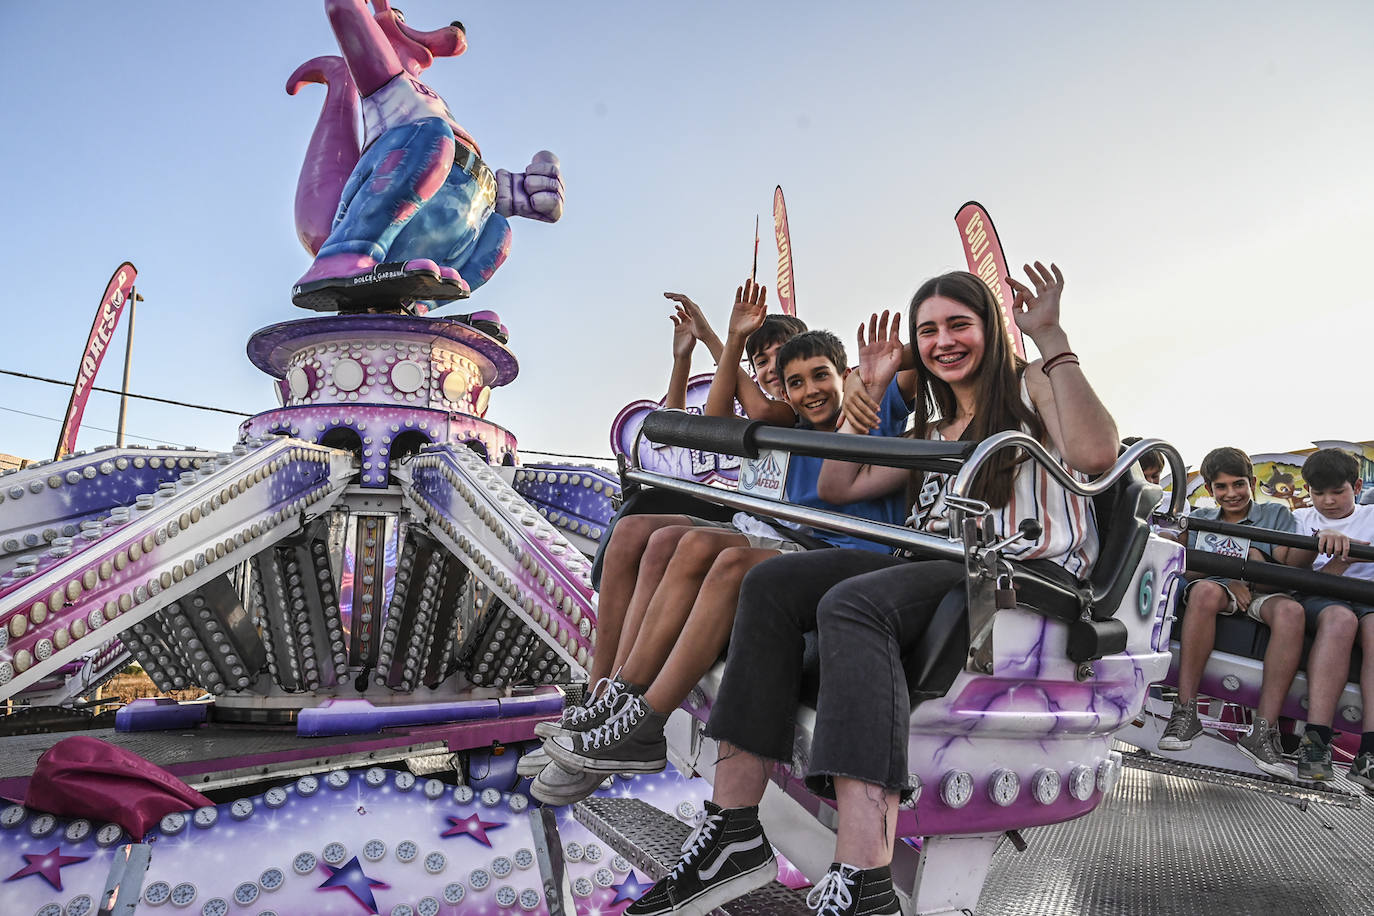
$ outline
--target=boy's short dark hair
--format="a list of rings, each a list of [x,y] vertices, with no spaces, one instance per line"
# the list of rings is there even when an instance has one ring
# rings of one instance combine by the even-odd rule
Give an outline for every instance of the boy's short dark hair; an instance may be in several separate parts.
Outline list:
[[[1143,473],[1155,470],[1162,471],[1165,465],[1165,459],[1163,453],[1156,449],[1151,449],[1141,455],[1138,459],[1138,463]],[[1122,440],[1122,445],[1128,447],[1142,441],[1140,436],[1131,436]]]
[[[775,344],[783,343],[808,330],[807,325],[797,317],[780,314],[770,314],[765,317],[761,326],[746,338],[744,352],[751,363],[755,362],[756,355]]]
[[[1233,447],[1220,447],[1209,452],[1204,458],[1200,469],[1204,480],[1209,486],[1221,473],[1248,479],[1254,477],[1253,465],[1247,453]]]
[[[779,376],[784,377],[786,366],[791,362],[798,359],[808,359],[819,356],[827,358],[839,373],[847,368],[846,352],[843,344],[837,336],[827,330],[810,330],[795,336],[782,345],[777,354],[777,367]]]
[[[1360,464],[1355,456],[1344,450],[1333,448],[1324,448],[1313,453],[1306,459],[1302,468],[1302,476],[1309,490],[1328,490],[1339,489],[1344,483],[1349,483],[1353,486],[1360,476]]]

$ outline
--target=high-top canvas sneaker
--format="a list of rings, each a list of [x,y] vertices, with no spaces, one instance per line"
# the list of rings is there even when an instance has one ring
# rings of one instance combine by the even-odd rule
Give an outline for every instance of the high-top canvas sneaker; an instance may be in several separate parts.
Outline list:
[[[558,722],[540,722],[533,728],[537,737],[546,738],[599,726],[616,713],[628,697],[643,692],[617,678],[603,679],[590,691],[584,704],[567,707]],[[600,694],[591,699],[599,688]]]
[[[758,818],[758,807],[723,809],[706,800],[704,818],[683,846],[684,854],[672,871],[624,911],[626,916],[704,916],[725,903],[768,884],[777,876],[777,863]]]
[[[839,863],[833,863],[820,882],[815,885],[807,897],[807,904],[821,916],[901,916],[900,905],[892,888],[890,866],[862,869]]]
[[[667,748],[663,730],[668,716],[653,712],[642,696],[631,696],[615,716],[596,728],[552,737],[545,742],[544,749],[553,760],[569,771],[605,773],[655,773],[665,769]]]
[[[533,797],[545,804],[559,806],[576,803],[587,797],[597,790],[606,778],[604,773],[570,772],[554,762],[549,762],[538,774],[531,784],[530,792]]]

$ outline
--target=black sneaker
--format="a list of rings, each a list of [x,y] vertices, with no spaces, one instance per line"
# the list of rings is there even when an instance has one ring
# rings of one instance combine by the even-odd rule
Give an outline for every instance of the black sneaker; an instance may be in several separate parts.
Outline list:
[[[583,704],[566,707],[558,722],[548,721],[537,723],[534,729],[536,736],[544,738],[581,731],[601,725],[619,711],[628,697],[643,692],[638,688],[627,684],[618,678],[603,679],[587,694]]]
[[[544,749],[552,759],[570,772],[623,773],[656,773],[665,769],[667,748],[663,730],[668,716],[653,712],[642,696],[632,696],[615,715],[600,726],[585,731],[553,736],[545,741]]]
[[[624,911],[625,916],[704,916],[719,906],[770,883],[777,876],[777,863],[758,818],[758,807],[723,809],[706,800],[705,817],[683,846],[684,854],[670,874],[658,882]]]
[[[832,863],[824,878],[807,895],[807,904],[821,916],[901,916],[900,905],[892,888],[890,867],[886,866],[863,870],[839,863]]]

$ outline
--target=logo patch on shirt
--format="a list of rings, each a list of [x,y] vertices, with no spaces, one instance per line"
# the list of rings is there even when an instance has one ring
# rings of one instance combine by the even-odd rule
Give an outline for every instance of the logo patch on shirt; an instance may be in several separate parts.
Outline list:
[[[772,500],[779,500],[783,499],[790,454],[779,450],[766,450],[761,452],[757,458],[744,458],[740,469],[738,481],[738,492],[745,494]]]
[[[1196,543],[1201,550],[1223,556],[1244,559],[1249,555],[1250,539],[1207,532],[1201,532]]]

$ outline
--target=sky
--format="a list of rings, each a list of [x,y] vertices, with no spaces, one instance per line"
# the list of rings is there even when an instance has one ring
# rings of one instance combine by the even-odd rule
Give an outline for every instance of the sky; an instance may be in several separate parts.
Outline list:
[[[460,310],[495,309],[509,327],[521,375],[492,396],[488,417],[517,433],[522,449],[609,456],[608,427],[623,404],[662,394],[670,367],[667,289],[691,294],[722,330],[734,289],[749,273],[755,214],[763,218],[759,274],[772,289],[777,270],[768,227],[774,185],[787,194],[799,316],[853,344],[855,327],[874,309],[903,309],[924,278],[965,265],[952,217],[964,200],[979,199],[994,217],[1010,263],[1053,259],[1064,271],[1063,321],[1074,349],[1122,432],[1173,441],[1193,466],[1210,447],[1230,443],[1253,453],[1299,449],[1316,439],[1374,439],[1365,403],[1372,294],[1364,267],[1374,232],[1373,4],[1361,3],[720,3],[404,2],[408,22],[424,30],[462,19],[470,51],[438,62],[425,75],[495,167],[518,171],[542,148],[560,156],[567,190],[565,218],[553,226],[517,219],[511,258]],[[140,269],[131,391],[255,413],[277,406],[269,379],[246,361],[245,343],[256,328],[310,315],[290,305],[290,286],[310,263],[293,230],[293,190],[324,88],[286,95],[284,80],[305,59],[336,50],[320,2],[205,4],[52,0],[3,6],[0,264],[7,279],[0,369],[71,379],[110,272],[126,258]],[[0,452],[49,458],[69,393],[61,387],[0,375]],[[227,448],[236,438],[237,417],[134,401],[127,420],[131,441]],[[94,393],[77,447],[113,442],[118,397]],[[118,388],[124,349],[122,327],[96,384]],[[712,368],[700,347],[696,370]]]

